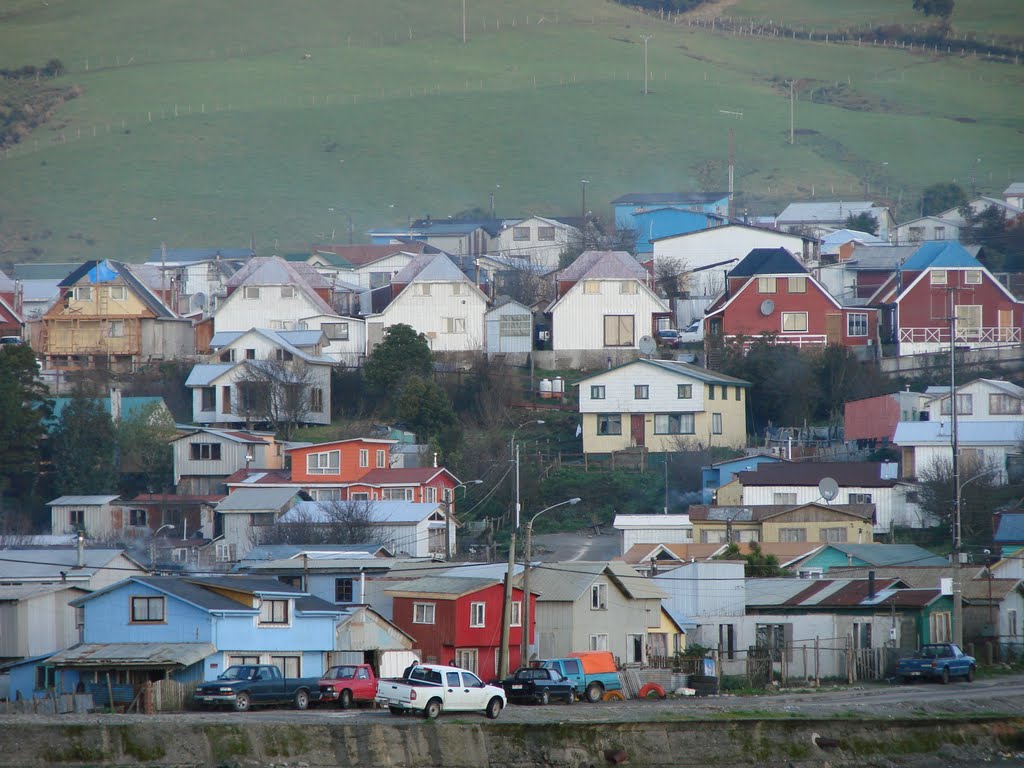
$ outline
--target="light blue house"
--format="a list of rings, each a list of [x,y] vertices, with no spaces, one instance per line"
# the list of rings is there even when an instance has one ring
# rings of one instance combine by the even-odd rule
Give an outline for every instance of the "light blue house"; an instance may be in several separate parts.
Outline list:
[[[681,235],[728,224],[727,216],[696,210],[685,209],[673,206],[664,206],[636,212],[631,216],[636,233],[635,249],[637,254],[653,254],[653,241],[657,239]]]
[[[150,681],[171,678],[187,684],[214,678],[234,663],[274,663],[288,676],[319,676],[324,670],[328,655],[334,648],[337,628],[344,609],[272,578],[248,576],[191,577],[185,576],[135,576],[70,603],[84,612],[83,642],[48,658],[42,664],[52,672],[54,689],[65,693],[80,679],[85,686],[106,685],[108,672],[114,683],[135,687]]]
[[[724,224],[729,216],[728,194],[721,192],[689,192],[657,193],[643,192],[626,194],[611,201],[614,212],[615,226],[617,230],[632,230],[638,233],[638,248],[645,243],[650,250],[648,231],[651,227],[643,228],[644,221],[636,219],[637,215],[657,211],[667,211],[654,217],[664,217],[666,224],[676,218],[672,211],[711,215],[722,218]],[[703,219],[705,224],[695,225],[700,219],[692,217],[688,220],[692,228],[670,232],[660,232],[654,237],[662,237],[672,234],[680,234],[705,228],[707,219],[706,215]]]
[[[737,472],[756,470],[761,463],[776,463],[783,460],[775,456],[764,454],[758,454],[726,460],[702,467],[701,475],[702,485],[702,503],[708,505],[715,504],[715,492],[724,485],[732,481]]]
[[[913,544],[853,544],[833,543],[822,547],[794,566],[791,570],[800,571],[818,571],[827,575],[829,568],[851,566],[855,567],[928,566],[941,566],[948,565],[948,559]]]

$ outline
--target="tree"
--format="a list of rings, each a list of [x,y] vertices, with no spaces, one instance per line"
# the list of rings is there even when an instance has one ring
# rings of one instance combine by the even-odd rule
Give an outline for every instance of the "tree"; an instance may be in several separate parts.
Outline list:
[[[749,553],[745,555],[741,554],[739,547],[735,542],[730,542],[725,550],[714,559],[731,560],[743,560],[746,564],[744,570],[745,576],[757,578],[775,577],[784,575],[784,571],[775,555],[765,554],[761,548],[758,542],[749,542]]]
[[[314,368],[301,360],[282,361],[274,359],[246,361],[245,368],[236,382],[239,392],[239,412],[247,417],[248,421],[266,423],[285,440],[291,439],[299,425],[305,422],[312,411],[323,408],[323,392],[319,388],[320,381]]]
[[[380,523],[373,502],[354,500],[323,501],[311,509],[294,510],[288,514],[288,522],[278,522],[272,525],[253,528],[250,537],[254,545],[282,544],[335,545],[376,544],[385,542],[385,529]]]
[[[112,493],[117,486],[115,463],[116,442],[114,425],[110,416],[98,400],[89,397],[80,391],[76,391],[64,409],[53,432],[53,461],[55,473],[55,491],[60,495],[96,495]]]
[[[879,230],[879,223],[878,218],[866,211],[855,215],[850,213],[845,222],[845,228],[862,232],[866,232],[873,235],[877,235]]]
[[[992,513],[997,501],[998,467],[992,461],[967,461],[962,456],[958,468],[961,485],[961,541],[987,545],[992,541]],[[954,512],[955,491],[951,459],[938,459],[919,472],[919,506],[923,517],[922,524],[927,524],[931,520],[938,520],[952,532]]]
[[[122,419],[116,428],[123,488],[129,493],[150,492],[161,492],[173,486],[173,448],[170,442],[178,435],[172,416],[158,404],[151,404],[132,415]]]
[[[960,185],[952,182],[939,182],[925,188],[922,193],[922,216],[929,216],[965,205],[968,201],[966,193]]]
[[[659,288],[666,298],[678,298],[686,292],[688,284],[688,269],[686,263],[681,258],[669,256],[656,260],[654,266],[655,279]]]
[[[372,391],[382,394],[394,391],[406,378],[415,375],[427,377],[432,373],[433,365],[429,343],[427,337],[405,324],[396,324],[386,328],[383,340],[373,350],[366,361],[363,370],[366,381]]]
[[[837,425],[842,423],[845,402],[890,392],[892,388],[874,365],[860,361],[850,348],[836,344],[830,344],[818,355],[816,363],[821,407],[816,415],[828,420],[830,424]]]
[[[913,9],[922,13],[926,16],[934,16],[944,21],[948,20],[954,12],[954,0],[913,0]]]
[[[46,432],[44,422],[51,412],[51,403],[47,399],[47,391],[39,379],[35,355],[29,345],[1,345],[0,350],[0,511],[4,508],[2,500],[7,497],[17,500],[20,506],[32,496],[40,466],[40,447]]]
[[[777,343],[774,334],[765,334],[748,344],[745,353],[742,342],[728,345],[724,350],[722,372],[752,383],[748,396],[751,407],[749,428],[752,433],[759,433],[770,424],[796,426],[811,420],[820,407],[821,391],[813,358],[792,345]]]
[[[960,231],[960,241],[965,244],[976,244],[981,245],[999,250],[1007,228],[1007,222],[1003,210],[994,205],[990,205],[978,211],[968,204],[964,204],[959,211],[964,223]]]
[[[399,419],[413,431],[421,442],[427,442],[438,436],[446,429],[455,424],[455,415],[449,398],[445,390],[429,379],[416,375],[407,379],[396,402],[396,408]]]
[[[625,251],[635,255],[637,234],[635,230],[618,230],[610,231],[608,227],[597,218],[589,217],[582,228],[568,240],[559,260],[560,268],[564,268],[570,265],[583,252],[591,250],[610,250]]]

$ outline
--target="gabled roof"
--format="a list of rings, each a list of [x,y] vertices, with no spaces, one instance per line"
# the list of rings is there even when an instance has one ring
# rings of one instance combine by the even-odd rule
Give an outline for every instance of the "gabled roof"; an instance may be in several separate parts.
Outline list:
[[[311,354],[304,349],[292,343],[292,339],[306,341],[310,338],[307,334],[312,333],[317,334],[323,341],[323,331],[281,331],[262,328],[252,328],[239,334],[224,346],[229,347],[239,344],[246,336],[253,335],[261,336],[275,346],[289,352],[294,356],[308,363],[334,365],[334,361],[325,357]],[[251,365],[258,366],[267,361],[259,360],[240,360],[232,365]],[[294,336],[288,334],[300,334]]]
[[[364,565],[379,561],[383,564],[388,562],[390,553],[383,545],[374,543],[368,544],[353,544],[301,545],[295,544],[261,545],[254,547],[239,561],[239,565],[249,565],[256,563],[298,560],[302,560],[305,554],[310,560],[340,562],[355,560]]]
[[[556,273],[556,280],[577,282],[586,279],[635,279],[645,282],[651,278],[648,270],[626,251],[611,251],[589,250],[582,253],[567,267]]]
[[[419,254],[397,273],[392,280],[393,283],[406,284],[417,282],[463,282],[472,284],[472,282],[446,254],[442,253]]]
[[[852,216],[868,213],[874,216],[888,209],[881,206],[876,206],[872,201],[825,201],[821,202],[803,202],[791,203],[777,217],[778,223],[812,223],[819,222],[823,223],[842,222]]]
[[[229,279],[227,283],[228,290],[245,285],[296,285],[308,290],[316,288],[328,288],[332,284],[311,265],[303,263],[293,263],[276,256],[269,257],[254,257]]]
[[[683,205],[704,204],[716,202],[729,196],[727,192],[637,192],[625,194],[611,201],[610,205]]]
[[[83,567],[77,567],[78,552],[76,547],[56,547],[50,546],[38,548],[16,548],[0,550],[0,579],[7,580],[61,578],[61,572],[66,572],[69,578],[82,576],[90,577],[100,569],[109,567],[111,562],[121,556],[127,557],[122,549],[96,549],[87,547],[82,551]]]
[[[1012,182],[1003,192],[1004,196],[1024,195],[1024,182]]]
[[[960,446],[981,445],[1015,445],[1020,442],[1023,423],[1019,420],[991,421],[973,421],[964,419],[958,421],[957,436]],[[898,422],[892,441],[897,445],[933,445],[950,446],[951,430],[950,420],[947,416],[944,420],[930,421]]]
[[[906,565],[915,566],[943,565],[948,562],[947,558],[936,555],[916,545],[908,544],[856,544],[832,543],[825,546],[843,554],[863,561],[871,565],[888,566]]]
[[[119,495],[65,495],[46,503],[46,506],[67,506],[71,505],[92,506],[102,506],[118,499]]]
[[[300,445],[288,448],[286,452],[298,450],[306,450],[313,449],[318,451],[327,449],[349,443],[365,443],[373,445],[381,445],[385,446],[397,444],[399,441],[395,439],[383,438],[356,437],[329,441],[321,443],[313,443],[304,445]]]
[[[429,595],[442,599],[453,599],[489,588],[499,584],[499,580],[488,578],[454,577],[441,575],[423,577],[386,590],[386,593],[392,596],[412,596]]]
[[[653,559],[660,563],[676,561],[681,562],[697,561],[709,559],[720,552],[726,546],[720,543],[674,543],[654,544],[644,543],[634,545],[622,555],[622,561],[632,565],[648,563]]]
[[[955,575],[952,565],[948,564],[941,566],[900,566],[896,567],[856,566],[829,567],[829,576],[834,575],[838,578],[867,578],[870,572],[874,572],[876,579],[896,578],[913,588],[935,589],[940,587],[942,578],[951,578]],[[973,576],[965,569],[963,581],[963,598],[975,601],[987,601],[991,590],[992,600],[1000,600],[1017,585],[1021,583],[1021,579],[1007,578],[989,579],[978,565]]]
[[[152,249],[147,263],[158,264],[162,263],[173,264],[183,264],[214,260],[230,259],[235,260],[247,260],[256,254],[250,247],[238,248],[167,248],[165,253],[161,248]]]
[[[882,464],[877,462],[782,462],[759,464],[755,470],[735,473],[741,485],[753,487],[774,485],[797,486],[816,486],[825,476],[836,480],[840,487],[890,487],[896,484],[895,478],[882,478]]]
[[[750,230],[779,237],[800,240],[813,243],[820,240],[815,237],[800,233],[782,231],[770,227],[760,226],[738,222],[729,222],[717,227],[705,228],[689,232],[653,238],[650,242],[656,242],[674,239],[695,237],[707,235],[722,234],[729,230],[734,228]]]
[[[129,289],[157,318],[173,318],[177,317],[133,271],[131,266],[118,261],[108,260],[92,260],[84,263],[70,273],[57,286],[61,288],[72,286],[84,281],[92,284],[113,282],[119,277]]]
[[[857,241],[863,243],[879,243],[886,242],[877,236],[870,233],[846,228],[842,228],[825,235],[821,239],[822,247],[828,247],[841,245],[853,241]]]
[[[867,504],[839,504],[831,505],[812,502],[807,504],[715,506],[711,505],[690,505],[689,510],[690,519],[695,522],[760,522],[791,511],[812,507],[817,507],[870,521],[874,514],[873,505]]]
[[[441,475],[447,475],[457,484],[458,480],[450,471],[443,467],[420,467],[410,468],[403,467],[399,468],[386,468],[372,469],[361,477],[356,483],[361,484],[382,486],[387,485],[403,485],[414,484],[421,485],[426,484]]]
[[[781,248],[756,248],[750,251],[728,274],[728,278],[741,277],[751,277],[756,275],[779,274],[808,274],[808,270],[786,249]]]
[[[296,487],[255,487],[239,488],[231,493],[216,505],[217,512],[250,512],[256,510],[268,510],[279,511],[291,502],[298,494],[300,489]]]
[[[444,504],[439,502],[384,501],[377,500],[364,503],[368,519],[371,523],[380,525],[395,524],[403,525],[419,523],[440,509],[443,513]],[[325,505],[331,502],[300,501],[290,508],[278,521],[282,524],[331,521],[329,515],[325,510]]]
[[[273,440],[274,435],[249,432],[242,429],[222,429],[207,427],[189,427],[189,432],[170,441],[174,442],[192,437],[198,434],[207,434],[211,436],[223,438],[228,441],[246,444],[267,444]]]
[[[625,562],[619,561],[601,562],[574,561],[563,563],[544,563],[531,568],[531,591],[539,592],[538,600],[575,602],[586,594],[592,584],[602,575],[606,575],[613,580],[626,595],[633,599],[662,599],[666,597],[665,593]]]
[[[302,348],[303,347],[314,346],[324,341],[324,331],[317,329],[311,330],[274,330],[268,331],[280,339],[294,347]],[[209,343],[211,348],[216,349],[229,345],[249,331],[219,331],[213,335]]]
[[[705,383],[741,386],[750,386],[749,382],[722,374],[708,369],[682,362],[656,359],[639,358],[583,378],[578,381],[577,385],[633,365],[648,365],[691,379],[695,379]]]
[[[953,241],[929,241],[921,244],[914,253],[900,267],[901,271],[922,271],[929,268],[953,268],[984,269],[984,265],[970,254],[960,243]]]
[[[208,386],[241,363],[207,363],[205,364],[196,364],[191,370],[186,380],[185,385],[187,387]]]
[[[347,264],[356,267],[363,266],[387,257],[398,254],[406,254],[411,257],[423,253],[439,253],[438,249],[422,241],[410,240],[399,243],[378,245],[366,244],[341,245],[329,244],[312,244],[313,255],[324,257],[334,266],[343,266]],[[301,260],[305,261],[310,258],[310,254],[304,254]]]

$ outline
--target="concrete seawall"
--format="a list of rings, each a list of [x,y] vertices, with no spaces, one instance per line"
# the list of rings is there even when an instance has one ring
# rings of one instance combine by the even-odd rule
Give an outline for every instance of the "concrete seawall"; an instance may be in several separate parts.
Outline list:
[[[957,765],[967,756],[987,756],[1024,751],[1024,718],[962,718],[887,720],[840,719],[682,720],[635,723],[591,723],[501,724],[451,716],[436,722],[410,719],[388,724],[298,724],[262,722],[199,725],[160,720],[122,724],[7,723],[0,735],[0,766],[23,768],[34,766],[139,766],[167,768],[266,766],[421,768],[434,765],[449,768],[585,768],[608,765],[615,756],[628,758],[628,765],[673,768],[684,766],[770,766],[863,765],[865,760],[930,755],[927,765]]]

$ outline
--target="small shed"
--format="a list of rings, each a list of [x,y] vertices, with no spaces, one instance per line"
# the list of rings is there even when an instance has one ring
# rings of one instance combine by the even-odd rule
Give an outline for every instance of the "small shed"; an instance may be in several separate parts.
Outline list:
[[[505,296],[498,299],[494,306],[485,315],[486,352],[489,357],[499,354],[528,354],[532,348],[532,338],[533,316],[531,309],[525,305],[509,297]]]
[[[71,534],[82,530],[92,537],[101,537],[122,527],[114,523],[114,502],[120,498],[116,495],[66,495],[46,503],[51,512],[51,534]],[[119,517],[121,511],[119,506],[116,511]]]
[[[620,552],[624,553],[637,544],[689,543],[693,541],[693,527],[688,514],[640,514],[636,515],[620,514],[615,517],[613,526],[619,533],[621,547]]]

